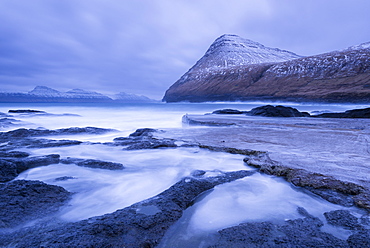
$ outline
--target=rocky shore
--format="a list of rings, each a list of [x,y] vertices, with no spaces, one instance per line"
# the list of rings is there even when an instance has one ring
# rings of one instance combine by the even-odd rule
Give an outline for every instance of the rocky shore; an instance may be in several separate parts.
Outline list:
[[[125,151],[149,149],[175,149],[179,147],[196,147],[213,151],[244,155],[244,164],[257,168],[257,171],[245,170],[213,173],[203,170],[196,170],[189,176],[182,179],[160,194],[109,214],[98,216],[75,222],[62,221],[55,217],[55,213],[68,204],[73,194],[61,187],[47,184],[39,181],[21,180],[13,180],[21,173],[31,168],[56,164],[74,164],[78,166],[115,171],[125,170],[125,164],[109,161],[71,157],[62,157],[58,154],[36,156],[23,151],[22,148],[77,147],[87,143],[76,140],[54,140],[58,135],[93,134],[104,134],[115,130],[90,127],[82,128],[69,128],[52,130],[20,128],[0,134],[0,247],[170,247],[161,241],[168,231],[197,200],[216,186],[260,173],[282,177],[294,186],[309,194],[313,194],[335,204],[346,207],[358,207],[365,210],[362,215],[354,214],[348,210],[340,210],[330,211],[323,214],[324,221],[314,216],[302,207],[296,208],[300,218],[278,222],[266,221],[247,222],[220,230],[211,238],[203,241],[206,247],[370,247],[370,182],[369,145],[370,119],[315,118],[293,117],[297,114],[294,110],[288,109],[294,116],[290,118],[279,118],[255,116],[230,110],[209,115],[184,115],[183,122],[190,127],[179,129],[158,130],[149,128],[139,129],[127,137],[116,137],[112,142],[98,143],[88,143],[110,147],[120,147]],[[339,238],[323,229],[324,224],[345,230],[347,234],[346,238]],[[55,178],[56,182],[74,179],[68,176]],[[198,128],[197,124],[211,126],[207,128]]]

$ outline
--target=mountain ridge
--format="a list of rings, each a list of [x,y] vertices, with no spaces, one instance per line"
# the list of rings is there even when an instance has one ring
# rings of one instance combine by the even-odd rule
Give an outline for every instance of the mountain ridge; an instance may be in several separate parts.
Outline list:
[[[46,86],[36,86],[34,89],[26,93],[14,92],[0,92],[0,102],[56,102],[54,103],[63,102],[70,102],[93,103],[97,102],[102,103],[116,102],[129,103],[151,102],[155,102],[157,101],[144,96],[139,96],[134,94],[130,94],[122,92],[116,94],[114,98],[109,97],[97,92],[92,91],[88,91],[81,89],[73,89],[66,92],[61,92],[57,90],[50,88]]]
[[[364,43],[341,51],[335,51],[312,56],[288,59],[280,62],[265,62],[253,64],[241,64],[230,67],[220,67],[216,70],[200,67],[198,62],[202,60],[204,56],[187,72],[166,91],[162,101],[170,102],[187,101],[194,102],[219,101],[276,100],[302,101],[345,102],[370,102],[370,43]]]

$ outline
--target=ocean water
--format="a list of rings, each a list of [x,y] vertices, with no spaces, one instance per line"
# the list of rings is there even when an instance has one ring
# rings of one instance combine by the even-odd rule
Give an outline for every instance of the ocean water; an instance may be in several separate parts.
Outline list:
[[[185,176],[189,175],[194,170],[221,171],[254,170],[243,163],[243,156],[218,152],[214,152],[198,148],[168,148],[149,150],[123,151],[121,147],[111,147],[100,144],[86,143],[81,145],[55,148],[21,149],[34,155],[60,154],[61,158],[69,157],[101,160],[122,163],[126,168],[121,171],[114,171],[79,167],[73,164],[67,165],[57,164],[31,169],[20,174],[17,179],[40,180],[50,184],[59,185],[74,193],[72,200],[58,214],[59,218],[66,221],[76,221],[112,212],[153,196],[165,190]],[[293,188],[281,179],[256,173],[255,175],[226,184],[218,186],[186,211],[182,220],[171,229],[171,235],[164,240],[168,247],[172,247],[179,240],[187,241],[199,236],[204,237],[221,229],[247,221],[260,221],[264,220],[277,221],[298,218],[297,207],[303,207],[311,214],[324,220],[322,213],[343,208]],[[181,117],[185,114],[202,114],[225,108],[248,110],[267,103],[253,102],[251,103],[212,103],[194,104],[186,103],[166,104],[162,103],[144,104],[0,104],[0,112],[7,113],[9,109],[31,109],[44,111],[49,114],[12,114],[14,119],[21,120],[18,126],[3,127],[1,131],[7,131],[18,128],[44,128],[51,129],[88,126],[114,129],[117,131],[101,135],[74,135],[49,137],[53,139],[70,139],[95,142],[107,142],[116,137],[127,136],[138,128],[168,129],[173,128],[208,128],[182,126]],[[297,108],[301,111],[327,111],[338,112],[351,109],[368,107],[360,105],[301,104],[283,104]],[[348,232],[344,230],[328,230],[336,235],[345,238]],[[54,179],[65,176],[73,178],[65,181],[58,181]]]

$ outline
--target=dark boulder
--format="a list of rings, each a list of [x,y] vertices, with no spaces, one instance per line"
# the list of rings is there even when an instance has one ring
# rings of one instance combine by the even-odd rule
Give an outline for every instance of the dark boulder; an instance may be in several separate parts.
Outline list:
[[[63,188],[58,186],[50,185],[37,181],[16,180],[5,184],[0,184],[0,227],[13,227],[40,218],[42,218],[51,213],[58,211],[61,206],[65,204],[66,201],[70,199],[71,194]]]
[[[65,164],[75,164],[79,166],[93,168],[105,169],[114,170],[121,170],[125,168],[121,163],[110,162],[92,159],[86,159],[72,158],[68,157],[68,158],[60,160],[60,163]]]
[[[312,116],[312,117],[327,118],[370,118],[370,108],[363,108],[365,109],[360,109],[348,110],[344,112],[340,113],[324,113],[317,115]]]
[[[309,114],[305,112],[301,112],[296,109],[291,107],[280,106],[264,105],[266,106],[262,106],[254,108],[250,111],[247,112],[248,115],[255,116],[276,117],[307,117],[311,116]]]
[[[248,112],[244,111],[240,111],[235,109],[222,109],[220,110],[216,110],[211,113],[214,114],[244,114]]]
[[[227,172],[215,177],[186,177],[163,192],[156,196],[125,208],[99,217],[95,217],[77,222],[45,227],[30,228],[13,233],[10,233],[0,236],[0,241],[4,246],[27,247],[138,247],[156,247],[166,232],[182,215],[184,210],[193,204],[194,200],[204,192],[209,190],[217,185],[233,181],[254,174],[250,171],[237,171],[235,172]]]

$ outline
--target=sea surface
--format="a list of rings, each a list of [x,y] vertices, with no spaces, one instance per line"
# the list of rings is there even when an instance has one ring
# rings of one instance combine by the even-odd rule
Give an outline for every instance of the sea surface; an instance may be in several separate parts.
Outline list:
[[[199,114],[210,113],[214,110],[228,108],[242,110],[248,110],[268,103],[259,102],[244,103],[188,103],[112,104],[20,103],[0,103],[0,112],[6,113],[11,109],[30,109],[44,111],[49,114],[12,114],[12,118],[23,121],[16,126],[3,127],[0,131],[7,131],[19,128],[40,128],[53,129],[73,127],[98,127],[115,129],[116,131],[101,135],[75,135],[46,137],[53,139],[71,139],[87,142],[77,146],[30,149],[21,149],[33,155],[60,154],[61,158],[69,157],[101,160],[122,163],[126,168],[121,171],[113,171],[80,167],[73,164],[65,165],[57,164],[31,169],[20,174],[17,179],[38,180],[63,187],[69,191],[75,193],[69,204],[58,213],[58,218],[65,221],[76,221],[112,212],[158,194],[195,170],[206,170],[216,174],[220,171],[255,170],[243,164],[243,156],[218,152],[197,148],[168,148],[126,151],[119,147],[107,146],[98,142],[109,142],[118,137],[125,137],[139,128],[169,129],[174,128],[207,128],[205,127],[190,127],[182,124],[181,119],[184,114]],[[311,214],[324,220],[322,212],[345,208],[327,202],[319,198],[300,191],[279,178],[256,173],[256,175],[218,186],[186,211],[183,217],[171,230],[171,235],[165,238],[163,247],[186,247],[185,243],[189,240],[198,240],[193,237],[204,237],[221,229],[247,221],[280,221],[302,217],[296,211],[297,207],[303,207]],[[278,103],[287,106],[292,106],[301,111],[340,112],[351,109],[369,107],[364,105],[322,104],[296,104]],[[344,238],[349,235],[347,230],[334,229],[326,225],[327,230],[337,236]],[[65,181],[58,181],[54,179],[66,176],[73,178]]]

